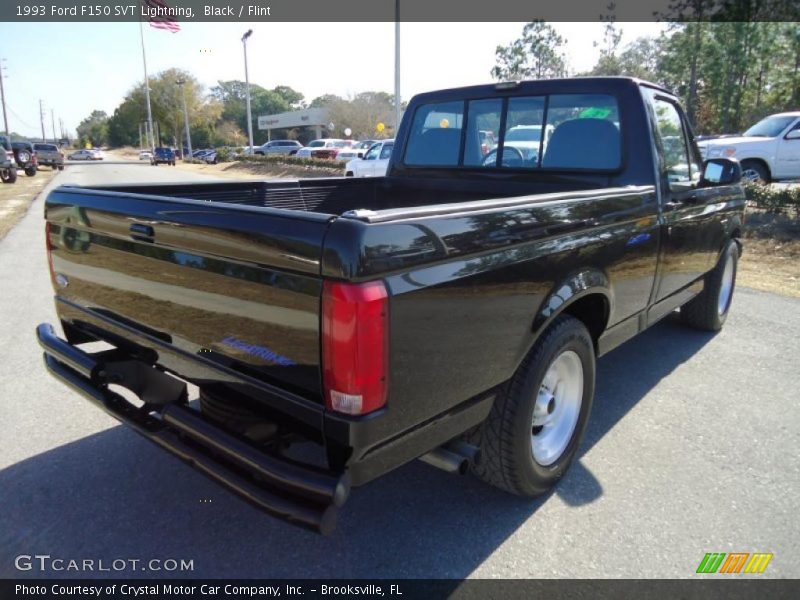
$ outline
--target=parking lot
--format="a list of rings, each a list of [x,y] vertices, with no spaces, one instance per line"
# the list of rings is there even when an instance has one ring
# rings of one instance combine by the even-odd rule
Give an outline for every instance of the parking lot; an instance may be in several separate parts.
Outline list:
[[[579,459],[554,493],[534,501],[509,496],[470,477],[451,476],[415,461],[352,494],[333,536],[324,538],[271,519],[226,492],[117,423],[46,375],[33,331],[38,322],[55,320],[46,262],[41,196],[18,226],[0,242],[0,325],[3,331],[0,364],[0,577],[89,576],[85,573],[16,571],[13,560],[16,555],[41,553],[68,559],[165,558],[193,560],[193,571],[169,574],[185,577],[368,577],[580,577],[691,577],[706,552],[770,552],[775,555],[762,577],[800,577],[797,513],[800,506],[800,410],[797,403],[797,340],[800,335],[800,300],[739,288],[725,329],[716,336],[687,329],[670,318],[600,360],[595,404]],[[69,166],[54,182],[94,183],[131,181],[146,168],[148,177],[166,181],[203,177],[185,170],[114,163]],[[130,570],[100,574],[133,577],[158,575]]]

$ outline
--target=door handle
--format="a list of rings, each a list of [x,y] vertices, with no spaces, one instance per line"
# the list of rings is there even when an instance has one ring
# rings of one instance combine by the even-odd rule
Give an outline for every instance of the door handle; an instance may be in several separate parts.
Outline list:
[[[139,223],[135,223],[130,226],[129,230],[132,238],[139,241],[153,242],[155,233],[153,227],[151,226]]]

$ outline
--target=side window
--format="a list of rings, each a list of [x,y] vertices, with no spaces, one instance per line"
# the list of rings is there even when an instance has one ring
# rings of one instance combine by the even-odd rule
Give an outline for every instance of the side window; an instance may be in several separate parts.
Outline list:
[[[499,132],[502,114],[502,100],[498,99],[470,100],[468,107],[468,114],[463,164],[467,166],[487,166],[494,167],[497,163],[497,152],[495,140],[499,138]]]
[[[663,163],[662,167],[666,172],[670,187],[678,190],[692,184],[699,176],[699,167],[694,160],[688,158],[693,155],[690,149],[681,117],[676,106],[671,102],[656,96],[652,102]]]
[[[462,101],[431,104],[420,106],[415,113],[405,154],[405,163],[409,165],[438,166],[457,166],[459,161],[459,155],[464,106]]]
[[[509,99],[505,130],[503,140],[501,166],[516,168],[537,168],[539,164],[539,157],[543,144],[544,115],[545,101],[543,97],[518,97]]]
[[[388,143],[382,147],[380,154],[380,159],[389,159],[392,153],[393,145],[394,144]]]
[[[381,145],[379,144],[374,144],[369,150],[364,157],[365,160],[375,160],[378,156],[380,151]]]

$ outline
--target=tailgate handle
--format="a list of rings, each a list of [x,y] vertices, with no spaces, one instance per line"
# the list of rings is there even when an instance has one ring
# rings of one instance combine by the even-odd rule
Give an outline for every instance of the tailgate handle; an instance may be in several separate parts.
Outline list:
[[[129,230],[133,239],[137,240],[150,242],[154,241],[154,237],[155,233],[153,227],[151,226],[139,223],[135,223],[130,226]]]

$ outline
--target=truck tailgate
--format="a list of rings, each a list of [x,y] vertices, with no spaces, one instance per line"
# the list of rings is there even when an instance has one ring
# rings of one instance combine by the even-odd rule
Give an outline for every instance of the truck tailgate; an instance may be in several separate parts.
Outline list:
[[[78,188],[61,187],[51,192],[46,203],[46,216],[58,297],[176,347],[263,381],[280,386],[316,402],[322,402],[320,365],[319,314],[322,281],[319,274],[323,240],[331,217],[317,213],[271,209],[222,203]]]

